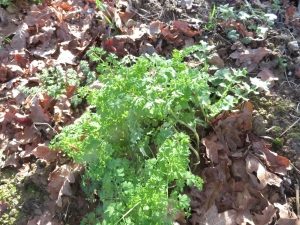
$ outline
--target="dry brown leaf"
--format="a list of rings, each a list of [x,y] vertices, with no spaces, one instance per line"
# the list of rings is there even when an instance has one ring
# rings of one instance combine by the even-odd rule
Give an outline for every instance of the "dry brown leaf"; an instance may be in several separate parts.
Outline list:
[[[246,170],[249,175],[250,176],[254,186],[257,190],[262,190],[268,185],[266,184],[278,186],[279,187],[282,181],[283,180],[276,175],[268,171],[266,167],[261,163],[262,162],[252,155],[249,154],[246,158]],[[256,175],[253,174],[255,173]]]
[[[4,168],[8,166],[12,166],[18,168],[22,165],[19,164],[20,158],[18,152],[16,152],[12,154],[8,156],[8,157],[5,161],[3,166],[2,164],[2,168]]]
[[[211,133],[207,137],[202,139],[201,142],[206,148],[206,153],[208,158],[212,160],[213,162],[218,163],[219,161],[218,151],[224,148],[224,146],[219,142],[217,137],[215,134]]]
[[[60,47],[60,52],[59,56],[56,61],[57,64],[62,64],[66,65],[64,64],[76,65],[77,63],[75,62],[76,56],[72,54],[69,50],[64,50],[63,47]]]
[[[49,118],[47,114],[45,114],[43,108],[40,106],[39,101],[37,97],[35,97],[31,99],[30,105],[29,107],[31,112],[29,118],[34,122],[43,123],[47,123],[49,122]]]
[[[37,157],[37,158],[41,158],[47,161],[48,162],[54,162],[57,156],[57,151],[54,151],[50,149],[44,144],[39,144],[31,153]]]
[[[290,160],[282,156],[280,156],[276,153],[269,150],[271,146],[271,144],[262,139],[258,138],[254,134],[250,134],[249,137],[253,144],[253,149],[263,155],[265,157],[263,157],[266,162],[266,164],[271,171],[282,175],[286,175],[288,170],[292,168],[290,164]]]
[[[28,25],[25,23],[21,23],[23,24],[19,25],[17,31],[16,29],[16,33],[12,39],[11,43],[10,44],[11,48],[16,51],[19,50],[20,50],[26,47],[26,40],[29,36],[29,33],[27,32],[28,28]]]
[[[237,216],[237,212],[234,210],[229,210],[222,213],[218,213],[218,210],[216,206],[214,205],[211,207],[210,207],[206,213],[200,217],[193,214],[191,219],[189,220],[193,223],[191,224],[206,225],[210,224],[219,225],[235,225],[236,223],[235,221]]]
[[[33,218],[33,219],[28,221],[27,225],[43,225],[41,224],[50,225],[60,225],[60,224],[56,218],[54,214],[53,216],[50,211],[46,210],[42,215],[38,215]]]
[[[272,205],[267,206],[261,213],[254,213],[256,221],[256,225],[261,225],[270,224],[268,223],[272,222],[274,215],[275,217],[276,210],[274,206]]]
[[[232,47],[233,51],[235,49],[237,50],[231,54],[230,55],[231,58],[236,59],[236,65],[243,68],[247,68],[247,71],[250,72],[258,68],[258,63],[267,55],[272,53],[272,51],[264,47],[260,47],[256,49],[247,49],[242,43],[238,42],[239,48],[237,48],[237,45],[233,45]]]
[[[278,77],[275,77],[273,71],[272,71],[269,69],[265,68],[261,70],[262,71],[258,73],[257,76],[257,77],[261,78],[262,81],[266,81],[270,83],[270,87],[273,87],[275,84],[274,80],[278,80]]]
[[[279,209],[279,217],[280,217],[278,221],[277,220],[277,224],[292,225],[299,225],[300,221],[299,217],[298,219],[295,213],[293,212],[288,204],[282,205],[279,203],[274,203],[274,206]]]
[[[49,181],[50,179],[50,181],[47,187],[47,191],[51,194],[52,198],[53,199],[57,199],[56,204],[60,207],[64,206],[63,205],[62,195],[72,196],[77,190],[79,182],[78,178],[81,168],[79,165],[72,166],[65,164],[60,167],[55,169],[50,175]],[[72,186],[69,184],[72,183]]]

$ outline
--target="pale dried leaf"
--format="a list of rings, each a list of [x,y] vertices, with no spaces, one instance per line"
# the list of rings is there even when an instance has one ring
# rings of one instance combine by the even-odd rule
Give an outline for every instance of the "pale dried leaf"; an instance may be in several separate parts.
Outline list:
[[[266,81],[270,83],[270,87],[273,87],[275,84],[275,82],[273,81],[278,80],[278,77],[275,77],[273,71],[272,71],[269,69],[265,68],[261,70],[262,71],[258,73],[257,76],[257,77],[261,78],[262,81]]]
[[[255,157],[251,155],[248,155],[246,158],[246,170],[247,172],[250,176],[253,183],[258,190],[261,190],[267,186],[267,184],[272,185],[278,186],[279,188],[281,181],[283,180],[276,175],[268,171],[267,170],[263,164]],[[254,171],[256,174],[256,176],[254,175],[253,174]]]

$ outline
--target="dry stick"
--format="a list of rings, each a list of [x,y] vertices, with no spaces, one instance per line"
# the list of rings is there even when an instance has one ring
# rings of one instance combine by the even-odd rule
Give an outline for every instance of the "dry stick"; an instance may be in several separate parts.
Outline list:
[[[284,131],[279,137],[281,137],[283,135],[293,127],[296,123],[300,121],[300,118],[298,118],[295,122]]]
[[[295,183],[296,197],[296,201],[297,215],[298,219],[300,217],[299,208],[299,184],[298,183],[299,183],[297,179],[297,183],[296,185]]]

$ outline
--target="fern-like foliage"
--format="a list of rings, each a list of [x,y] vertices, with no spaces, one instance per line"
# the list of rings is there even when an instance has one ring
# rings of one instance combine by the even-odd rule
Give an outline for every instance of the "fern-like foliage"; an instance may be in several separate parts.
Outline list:
[[[166,59],[158,55],[139,57],[132,60],[126,58],[119,60],[114,54],[108,54],[101,48],[92,47],[87,53],[91,60],[98,63],[97,70],[103,86],[102,90],[94,89],[84,89],[89,104],[96,109],[95,113],[90,111],[86,112],[77,123],[67,127],[52,142],[52,148],[58,148],[66,152],[78,162],[87,165],[87,172],[83,180],[83,188],[92,201],[95,189],[101,201],[97,212],[90,214],[90,218],[102,217],[98,221],[94,219],[94,224],[171,224],[177,211],[185,210],[188,215],[190,202],[189,197],[182,193],[185,185],[194,185],[201,189],[202,185],[202,179],[192,173],[189,162],[189,156],[192,152],[199,159],[199,136],[196,130],[196,126],[206,126],[208,119],[225,110],[229,110],[241,99],[246,99],[247,94],[255,90],[239,79],[246,75],[246,71],[223,69],[213,73],[208,63],[213,47],[203,42],[199,45],[190,47],[181,51],[174,50],[172,59]],[[185,61],[187,55],[199,65],[191,69]],[[87,217],[81,224],[90,224],[91,220]],[[102,59],[106,55],[105,61]]]

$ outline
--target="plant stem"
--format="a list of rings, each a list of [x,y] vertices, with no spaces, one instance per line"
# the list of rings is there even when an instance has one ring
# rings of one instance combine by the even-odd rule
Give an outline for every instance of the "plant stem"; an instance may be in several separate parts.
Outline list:
[[[170,110],[171,115],[177,120],[175,121],[183,125],[188,128],[193,132],[196,139],[196,149],[191,146],[193,145],[189,144],[190,149],[192,150],[195,155],[197,159],[197,163],[195,165],[194,163],[195,167],[193,170],[193,171],[195,170],[197,165],[200,163],[199,150],[200,141],[199,136],[196,130],[189,125],[185,123],[185,122],[181,120],[176,116],[172,110]]]

